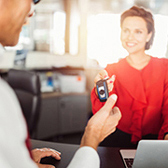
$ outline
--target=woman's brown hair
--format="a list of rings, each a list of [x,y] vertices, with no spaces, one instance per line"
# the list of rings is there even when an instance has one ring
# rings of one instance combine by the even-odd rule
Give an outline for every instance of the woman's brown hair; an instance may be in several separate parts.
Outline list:
[[[125,13],[122,13],[120,22],[121,28],[123,23],[123,22],[127,16],[128,17],[137,16],[143,18],[145,21],[147,25],[148,33],[151,33],[152,31],[152,35],[150,39],[146,44],[145,46],[145,50],[151,49],[149,48],[152,46],[155,32],[154,23],[153,14],[152,16],[151,12],[148,11],[141,7],[134,6],[132,7],[124,12]]]

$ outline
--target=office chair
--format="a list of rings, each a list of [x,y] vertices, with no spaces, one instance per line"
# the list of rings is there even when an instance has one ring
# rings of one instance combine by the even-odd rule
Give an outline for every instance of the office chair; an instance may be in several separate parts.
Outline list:
[[[30,138],[35,138],[38,121],[39,120],[41,101],[40,84],[40,80],[38,75],[34,72],[23,70],[10,69],[8,73],[8,77],[7,80],[10,86],[12,87],[16,94],[21,106],[21,108],[25,117],[30,135]]]

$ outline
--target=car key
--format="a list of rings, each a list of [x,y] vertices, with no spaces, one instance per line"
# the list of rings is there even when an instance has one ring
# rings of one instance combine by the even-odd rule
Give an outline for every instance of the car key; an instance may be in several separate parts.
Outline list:
[[[105,102],[109,96],[107,82],[106,80],[108,79],[101,79],[103,80],[99,80],[96,84],[97,91],[99,99],[101,102]]]

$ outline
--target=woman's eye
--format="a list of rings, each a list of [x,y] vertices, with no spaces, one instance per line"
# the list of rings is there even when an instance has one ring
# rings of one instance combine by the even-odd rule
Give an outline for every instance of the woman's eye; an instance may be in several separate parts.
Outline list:
[[[138,30],[136,32],[137,34],[141,34],[143,32]]]
[[[128,33],[129,32],[128,29],[124,29],[123,31],[124,33]]]

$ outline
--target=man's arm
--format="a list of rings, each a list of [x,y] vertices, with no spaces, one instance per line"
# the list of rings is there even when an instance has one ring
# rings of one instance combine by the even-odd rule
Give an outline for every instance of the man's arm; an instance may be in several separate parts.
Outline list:
[[[104,140],[108,135],[115,131],[117,124],[121,117],[121,113],[117,107],[112,108],[117,100],[117,96],[113,93],[108,99],[104,106],[93,116],[91,118],[88,122],[87,126],[86,126],[84,134],[81,141],[80,147],[75,154],[71,162],[68,167],[69,168],[98,168],[100,164],[100,162],[98,154],[96,150],[100,142]],[[62,159],[60,158],[61,153],[59,152],[48,148],[44,148],[42,149],[36,149],[32,150],[33,160],[35,161],[39,168],[46,166],[51,167],[55,167],[51,165],[44,165],[40,164],[41,157],[42,158],[46,156],[51,156],[58,160]]]
[[[81,141],[80,149],[76,152],[71,162],[68,167],[69,168],[79,168],[77,167],[84,168],[98,168],[100,164],[100,161],[98,155],[96,151],[99,144],[102,141],[110,134],[115,131],[117,125],[119,120],[120,120],[121,116],[120,110],[116,107],[112,108],[117,100],[117,96],[113,93],[108,99],[106,103],[89,121],[85,129],[85,131]]]

